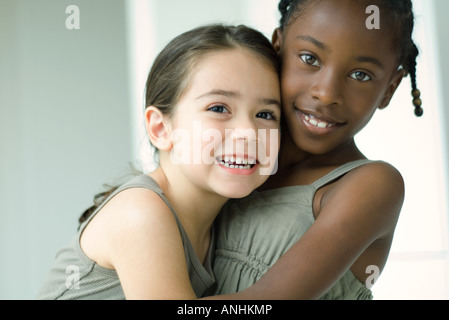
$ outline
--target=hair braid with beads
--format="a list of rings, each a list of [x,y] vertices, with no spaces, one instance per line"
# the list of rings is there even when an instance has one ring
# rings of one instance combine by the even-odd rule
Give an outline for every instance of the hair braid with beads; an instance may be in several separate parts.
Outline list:
[[[417,65],[416,61],[419,51],[412,38],[414,26],[414,17],[412,0],[376,0],[375,2],[384,8],[390,19],[390,24],[398,27],[394,34],[400,47],[401,52],[399,64],[409,76],[410,74],[413,100],[413,104],[415,108],[415,115],[420,118],[423,114],[421,94],[417,87],[416,70]],[[306,4],[310,3],[310,0],[280,0],[278,8],[281,14],[280,25],[281,30],[287,28],[292,19],[296,19],[302,12]]]

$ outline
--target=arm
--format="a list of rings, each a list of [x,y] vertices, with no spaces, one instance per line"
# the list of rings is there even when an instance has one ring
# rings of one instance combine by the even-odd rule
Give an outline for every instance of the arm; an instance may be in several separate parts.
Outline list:
[[[369,264],[383,264],[388,253],[392,238],[404,197],[404,187],[401,175],[392,166],[382,163],[377,163],[361,167],[347,174],[337,182],[323,195],[317,220],[298,242],[253,286],[239,293],[215,298],[225,299],[317,299],[329,290],[332,286],[354,263],[362,254],[366,254],[368,247],[378,251],[379,243],[381,254],[377,253],[368,258]]]
[[[107,250],[110,263],[117,272],[127,299],[197,299],[190,282],[182,241],[176,221],[172,213],[160,197],[150,190],[142,189],[131,189],[117,195],[114,199],[114,211],[111,215]]]

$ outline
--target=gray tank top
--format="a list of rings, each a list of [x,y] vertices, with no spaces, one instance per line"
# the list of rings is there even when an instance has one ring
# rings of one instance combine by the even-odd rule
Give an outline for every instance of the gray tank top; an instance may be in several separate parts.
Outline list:
[[[310,185],[293,186],[259,192],[256,191],[244,199],[228,201],[220,214],[217,231],[216,248],[214,264],[214,269],[217,285],[215,294],[226,294],[240,291],[249,287],[257,281],[292,245],[296,243],[315,221],[313,210],[313,200],[317,190],[341,177],[350,171],[369,162],[368,159],[345,164]],[[372,300],[372,292],[348,270],[344,275],[321,299],[326,300]]]
[[[53,300],[57,299],[68,300],[124,300],[125,296],[116,271],[99,266],[85,255],[80,246],[80,236],[87,224],[104,205],[120,192],[132,188],[144,188],[154,191],[165,202],[172,212],[177,222],[184,246],[184,250],[190,278],[194,291],[199,298],[205,295],[207,290],[212,287],[215,281],[212,270],[211,262],[213,258],[214,234],[211,238],[212,242],[204,266],[199,260],[172,206],[156,182],[147,175],[140,175],[123,185],[112,194],[92,215],[82,226],[71,242],[57,253],[55,262],[38,294],[37,299]]]

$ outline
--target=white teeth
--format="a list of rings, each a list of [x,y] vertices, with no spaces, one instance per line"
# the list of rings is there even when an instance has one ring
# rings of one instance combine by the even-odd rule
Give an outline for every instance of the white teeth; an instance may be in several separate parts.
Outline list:
[[[318,123],[317,127],[320,128],[326,128],[327,126],[327,124],[325,123]]]
[[[305,115],[305,120],[314,126],[315,126],[319,128],[326,128],[335,126],[335,124],[329,123],[324,121],[320,121],[308,115]]]
[[[249,170],[253,167],[250,165],[233,165],[225,162],[221,162],[223,163],[219,163],[223,166],[229,168],[233,168],[243,170]]]
[[[230,156],[225,156],[219,162],[219,164],[225,167],[230,168],[234,168],[244,170],[250,170],[257,162],[257,160],[248,160],[243,158]]]

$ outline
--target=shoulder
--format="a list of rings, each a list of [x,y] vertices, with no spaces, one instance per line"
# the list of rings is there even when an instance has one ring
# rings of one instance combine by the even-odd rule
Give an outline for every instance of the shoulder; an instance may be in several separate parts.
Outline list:
[[[362,191],[370,191],[370,194],[374,197],[377,195],[382,197],[395,198],[401,201],[405,191],[404,181],[402,175],[395,167],[388,163],[379,161],[377,162],[372,162],[361,166],[351,171],[341,179],[341,183],[336,185],[336,188],[349,189],[361,189]]]
[[[113,198],[105,209],[110,211],[108,222],[110,227],[112,239],[111,240],[118,239],[118,242],[123,242],[122,236],[127,235],[135,237],[141,234],[148,237],[152,234],[162,235],[170,230],[177,231],[177,224],[173,213],[168,206],[156,192],[145,188],[132,188],[122,191]]]
[[[340,216],[345,216],[349,219],[356,220],[361,223],[364,221],[369,224],[372,223],[373,230],[377,229],[380,234],[377,236],[382,236],[392,233],[396,224],[404,199],[405,190],[403,177],[397,169],[391,165],[385,162],[372,162],[359,167],[353,170],[348,173],[326,190],[321,199],[321,209],[320,214],[331,211],[339,213]]]
[[[373,161],[360,166],[351,171],[345,175],[342,179],[343,181],[352,180],[363,180],[369,178],[371,182],[385,184],[393,183],[404,186],[404,182],[401,174],[395,167],[390,164],[386,162],[380,161]]]
[[[116,196],[110,204],[110,217],[106,226],[110,232],[106,235],[107,243],[104,248],[111,265],[116,270],[126,297],[130,299],[159,299],[195,297],[190,281],[183,240],[174,214],[165,202],[158,194],[151,190],[140,188],[133,188],[122,192]]]
[[[163,241],[165,238],[177,236],[179,232],[176,221],[173,214],[167,205],[156,192],[145,188],[130,188],[120,192],[111,199],[96,215],[86,227],[82,234],[81,243],[83,249],[88,256],[93,260],[106,267],[115,268],[115,262],[118,256],[126,256],[122,253],[130,252],[126,249],[132,246],[137,249],[146,247],[157,240]]]

